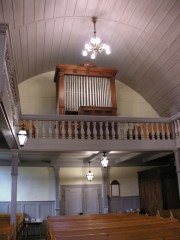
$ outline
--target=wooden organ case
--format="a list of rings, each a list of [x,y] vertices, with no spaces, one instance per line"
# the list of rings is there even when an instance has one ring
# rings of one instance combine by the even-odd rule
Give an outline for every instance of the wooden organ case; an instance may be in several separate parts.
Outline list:
[[[57,109],[57,113],[61,115],[94,115],[115,116],[117,108],[116,96],[115,81],[115,77],[118,69],[112,68],[108,68],[96,67],[90,63],[86,63],[78,66],[76,65],[67,65],[61,64],[57,65],[54,80],[56,83]]]

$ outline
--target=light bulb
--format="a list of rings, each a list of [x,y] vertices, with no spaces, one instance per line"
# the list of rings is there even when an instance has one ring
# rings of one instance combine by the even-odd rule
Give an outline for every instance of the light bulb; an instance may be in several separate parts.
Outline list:
[[[87,50],[83,50],[82,53],[83,56],[87,56],[88,55]]]
[[[96,57],[94,53],[91,54],[91,59],[95,59]]]

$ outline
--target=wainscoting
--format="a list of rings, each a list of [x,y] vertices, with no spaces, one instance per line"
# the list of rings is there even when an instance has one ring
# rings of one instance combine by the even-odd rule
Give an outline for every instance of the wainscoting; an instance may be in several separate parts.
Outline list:
[[[17,202],[17,212],[21,213],[25,213],[25,216],[32,219],[33,218],[39,218],[44,220],[42,225],[41,228],[42,235],[46,236],[46,224],[47,216],[50,215],[55,215],[55,201],[19,201],[21,202]],[[11,203],[9,202],[0,202],[0,213],[11,213]],[[28,230],[28,234],[31,236],[38,235],[38,229],[36,228],[31,228]]]
[[[130,211],[130,209],[135,209],[140,208],[139,196],[129,196],[127,197],[111,197],[109,200],[109,211],[112,212],[123,212]]]
[[[65,214],[66,200],[71,202],[67,202],[71,208],[66,210],[68,214],[68,212],[72,213],[77,214],[81,212],[84,214],[99,213],[103,213],[103,200],[101,194],[102,188],[101,190],[101,185],[95,185],[88,186],[83,185],[71,186],[61,186],[60,214],[63,215]],[[55,201],[21,201],[17,203],[17,212],[25,213],[25,216],[29,218],[40,218],[44,220],[43,224],[41,229],[42,235],[46,236],[46,220],[48,215],[56,215],[55,205]],[[127,211],[131,209],[135,209],[140,208],[139,200],[139,196],[130,196],[128,197],[113,197],[109,199],[109,212],[117,212],[121,211],[123,212]],[[11,202],[0,202],[0,213],[11,213]],[[76,204],[73,208],[70,203],[74,203],[74,196],[78,196],[75,193],[76,188],[78,188],[80,193],[77,199],[80,199],[81,205]],[[38,229],[32,228],[29,232],[29,236],[38,235]],[[70,196],[70,198],[66,198]]]

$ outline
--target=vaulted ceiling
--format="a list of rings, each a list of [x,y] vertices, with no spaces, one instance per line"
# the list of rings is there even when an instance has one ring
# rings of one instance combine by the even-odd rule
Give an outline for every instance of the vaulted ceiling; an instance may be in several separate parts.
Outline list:
[[[135,90],[144,97],[161,116],[168,116],[173,113],[180,111],[180,0],[66,0],[0,0],[0,22],[4,23],[8,23],[12,39],[12,44],[14,52],[14,60],[17,73],[17,80],[20,83],[33,76],[54,70],[57,64],[74,64],[78,65],[90,60],[89,57],[83,57],[81,53],[85,43],[93,36],[93,25],[91,19],[94,15],[98,19],[96,24],[97,36],[110,45],[112,51],[111,55],[99,54],[95,60],[91,60],[95,65],[105,67],[116,67],[118,70],[117,79],[123,82]],[[27,165],[29,160],[33,160],[36,164],[51,165],[53,159],[64,161],[68,159],[76,159],[81,166],[83,161],[92,160],[99,161],[101,153],[94,157],[94,152],[82,152],[72,153],[73,157],[68,153],[53,153],[55,154],[30,153],[21,151],[19,154],[21,165]],[[158,152],[145,153],[119,152],[108,154],[112,165],[121,166],[127,165],[155,164],[156,159],[162,159],[162,163],[166,164],[165,158],[169,161],[173,158],[169,152],[164,153]],[[11,159],[11,155],[8,151],[1,155],[0,160]],[[0,136],[1,148],[6,148],[7,144],[2,145],[1,137],[4,134],[0,132]]]
[[[19,83],[33,76],[46,72],[54,70],[57,64],[81,64],[90,58],[80,55],[85,42],[93,36],[93,25],[91,20],[92,16],[96,16],[98,20],[96,25],[97,35],[111,46],[112,54],[107,56],[101,52],[93,62],[96,66],[114,67],[118,68],[117,79],[123,82],[135,90],[143,96],[161,116],[169,116],[173,112],[179,111],[180,107],[180,0],[68,0],[0,0],[0,22],[9,23],[11,33],[14,52],[14,57],[18,80]]]

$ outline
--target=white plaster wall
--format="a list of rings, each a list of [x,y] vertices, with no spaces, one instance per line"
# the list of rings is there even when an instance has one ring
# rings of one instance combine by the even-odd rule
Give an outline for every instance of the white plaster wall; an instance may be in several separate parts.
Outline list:
[[[67,167],[69,168],[60,168],[60,184],[63,185],[74,185],[91,184],[102,184],[102,179],[101,168],[99,168],[91,167],[91,171],[93,172],[94,176],[93,181],[91,182],[87,180],[86,174],[88,173],[89,169],[88,167],[82,168],[71,168]]]
[[[113,180],[114,180],[118,181],[120,184],[120,195],[121,197],[130,196],[139,196],[138,176],[137,172],[140,171],[147,169],[149,167],[122,167],[114,168],[116,167],[111,167],[110,170],[110,185]]]
[[[10,201],[11,199],[11,169],[12,168],[8,167],[1,166],[0,169],[0,201]]]
[[[136,117],[159,117],[159,115],[157,113],[151,106],[142,96],[132,89],[123,83],[117,80],[116,81],[116,88],[117,108],[117,113],[119,116]]]
[[[18,168],[17,197],[17,201],[46,201],[55,200],[54,174],[52,168],[40,167],[20,167]],[[0,167],[0,184],[1,188],[0,201],[10,201],[11,199],[11,167]]]
[[[27,80],[18,85],[20,98],[21,110],[23,114],[52,114],[56,113],[56,86],[54,81],[53,80],[54,76],[54,72],[49,72],[34,77]]]
[[[45,73],[29,79],[19,84],[19,91],[21,107],[22,114],[56,114],[56,86],[53,80],[54,76],[54,71]],[[116,80],[116,85],[117,107],[117,112],[119,116],[136,117],[157,117],[159,116],[156,112],[144,98],[132,89],[120,81]]]
[[[48,201],[55,200],[55,193],[54,172],[52,168],[40,167],[18,167],[18,178],[17,201]],[[120,196],[139,196],[138,177],[137,172],[143,170],[147,169],[149,167],[120,167],[116,168],[111,166],[110,171],[110,184],[113,180],[117,180],[120,184]],[[65,185],[102,184],[102,173],[101,168],[94,167],[90,168],[94,175],[93,181],[91,182],[88,181],[86,175],[89,170],[89,167],[79,168],[71,168],[60,168],[59,177],[60,175],[60,185]],[[0,201],[11,201],[11,167],[6,167],[2,166],[0,169],[0,184],[1,188],[0,193]]]

